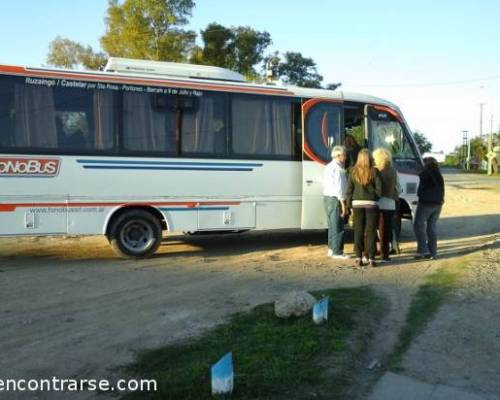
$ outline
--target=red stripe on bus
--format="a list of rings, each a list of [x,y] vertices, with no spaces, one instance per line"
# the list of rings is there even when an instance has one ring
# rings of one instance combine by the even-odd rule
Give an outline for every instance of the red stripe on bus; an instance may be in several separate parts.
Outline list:
[[[18,74],[27,72],[26,71],[25,68],[16,66],[2,65],[0,65],[0,71],[5,72]]]
[[[194,208],[198,206],[209,205],[240,205],[240,202],[159,202],[143,203],[139,202],[135,203],[111,202],[107,203],[81,203],[77,202],[75,203],[26,203],[4,204],[0,204],[0,212],[11,212],[16,210],[16,208],[24,208],[28,207],[32,208],[45,207],[66,207],[70,208],[79,207],[101,207],[124,206],[185,206],[188,208]]]
[[[0,65],[0,72],[11,73],[31,77],[41,77],[64,78],[86,81],[95,81],[115,83],[123,83],[143,85],[149,85],[154,84],[160,86],[164,86],[180,88],[187,88],[213,90],[232,92],[238,92],[264,94],[273,94],[285,96],[294,96],[295,94],[286,90],[281,90],[262,88],[255,88],[233,85],[228,85],[204,84],[192,82],[186,82],[125,77],[103,76],[88,74],[83,74],[53,71],[45,71],[12,66]]]

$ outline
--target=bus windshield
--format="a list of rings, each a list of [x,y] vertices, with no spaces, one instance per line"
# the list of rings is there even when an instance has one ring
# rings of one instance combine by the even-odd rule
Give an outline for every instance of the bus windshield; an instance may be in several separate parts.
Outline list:
[[[401,122],[388,112],[382,111],[372,108],[369,113],[370,121],[370,137],[371,145],[373,149],[381,147],[388,149],[391,153],[396,164],[402,169],[418,170],[420,166],[418,154],[413,144],[410,139],[409,134]]]

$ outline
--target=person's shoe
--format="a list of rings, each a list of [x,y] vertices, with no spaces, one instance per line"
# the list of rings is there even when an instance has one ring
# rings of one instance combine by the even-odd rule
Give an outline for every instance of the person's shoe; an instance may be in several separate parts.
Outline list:
[[[328,249],[327,256],[329,257],[333,256],[333,251],[330,249]]]
[[[355,261],[355,266],[359,267],[363,266],[363,262],[361,258],[356,258]]]
[[[369,261],[369,266],[372,267],[376,267],[376,265],[375,260],[371,259]]]
[[[435,260],[438,259],[438,256],[436,255],[430,255],[427,257],[431,260]]]
[[[424,254],[416,254],[414,257],[415,260],[420,260],[428,258],[428,256]]]
[[[363,255],[362,260],[363,264],[368,264],[368,257],[364,256]]]
[[[347,260],[351,258],[349,255],[343,254],[333,254],[331,257],[331,258],[339,260]]]

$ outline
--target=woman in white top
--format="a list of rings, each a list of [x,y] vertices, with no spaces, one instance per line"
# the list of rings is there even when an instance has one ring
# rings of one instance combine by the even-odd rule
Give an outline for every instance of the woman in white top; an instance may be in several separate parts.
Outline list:
[[[382,262],[390,262],[389,253],[389,245],[392,240],[392,222],[394,213],[396,209],[396,203],[399,193],[399,185],[397,172],[393,166],[391,153],[386,148],[377,148],[373,153],[375,168],[379,171],[382,182],[382,195],[378,201],[379,215],[379,222],[378,226],[381,248],[381,254]]]

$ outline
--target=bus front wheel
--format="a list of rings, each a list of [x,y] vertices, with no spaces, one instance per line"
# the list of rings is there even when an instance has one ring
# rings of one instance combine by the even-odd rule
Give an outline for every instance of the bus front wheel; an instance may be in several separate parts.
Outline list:
[[[162,229],[160,221],[152,214],[144,210],[130,210],[124,212],[113,221],[109,230],[108,237],[112,247],[119,256],[127,258],[142,258],[150,256],[156,251],[160,244],[162,239]]]

